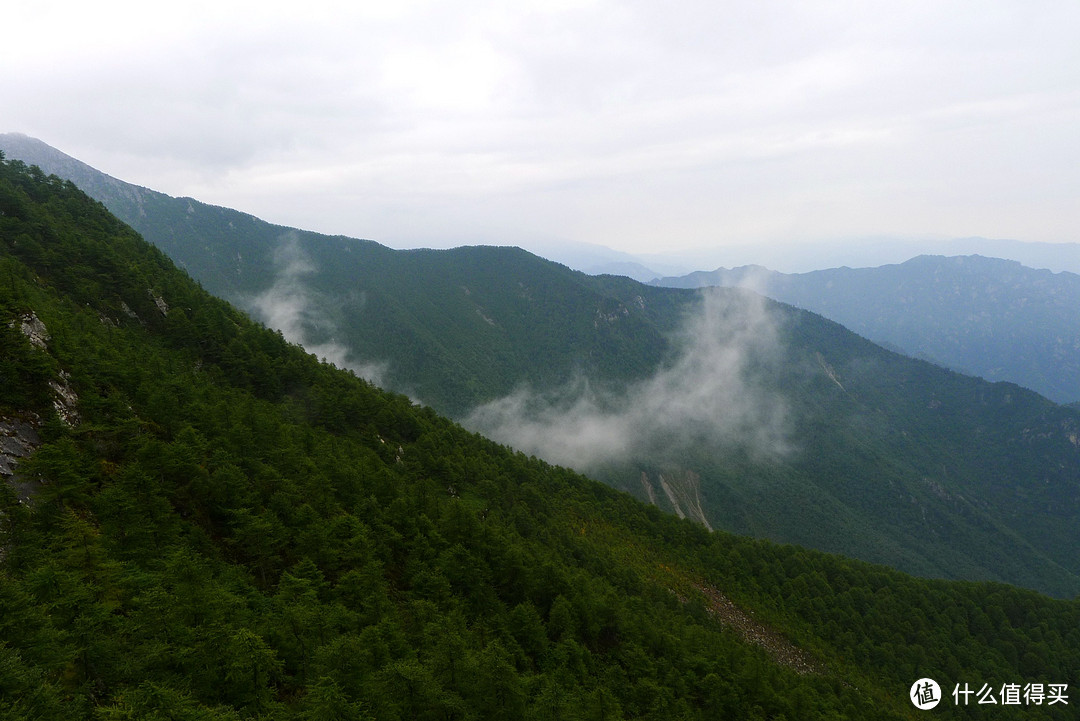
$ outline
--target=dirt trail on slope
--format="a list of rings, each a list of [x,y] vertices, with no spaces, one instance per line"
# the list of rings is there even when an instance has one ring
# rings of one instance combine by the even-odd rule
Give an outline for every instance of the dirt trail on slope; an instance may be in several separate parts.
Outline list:
[[[745,642],[758,646],[765,650],[774,661],[801,674],[825,674],[825,667],[807,652],[793,644],[777,632],[757,621],[748,613],[737,606],[713,586],[701,582],[692,584],[705,596],[707,610],[723,624],[738,633]]]

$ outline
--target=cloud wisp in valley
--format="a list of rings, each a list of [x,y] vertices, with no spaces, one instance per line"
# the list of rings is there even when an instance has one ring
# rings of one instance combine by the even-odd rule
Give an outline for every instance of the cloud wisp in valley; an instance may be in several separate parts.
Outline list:
[[[464,422],[466,426],[526,453],[586,472],[612,462],[676,457],[680,450],[703,444],[738,449],[755,455],[774,456],[788,453],[787,406],[782,396],[766,386],[759,372],[780,357],[777,323],[766,299],[753,293],[715,290],[706,291],[694,314],[686,320],[675,341],[680,349],[676,359],[620,394],[598,392],[582,379],[552,394],[538,394],[526,388],[475,409]]]
[[[387,367],[385,363],[358,363],[347,347],[333,339],[332,322],[327,314],[328,304],[318,305],[315,293],[305,279],[317,272],[317,268],[301,247],[296,232],[289,232],[282,236],[273,256],[277,274],[271,287],[250,299],[246,306],[255,316],[269,327],[279,330],[285,339],[302,346],[308,352],[340,368],[351,370],[359,376],[377,385],[382,385],[386,377]]]

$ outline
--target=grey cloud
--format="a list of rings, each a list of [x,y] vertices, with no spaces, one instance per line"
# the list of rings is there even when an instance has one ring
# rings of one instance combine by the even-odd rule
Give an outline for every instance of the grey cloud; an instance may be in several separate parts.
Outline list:
[[[945,4],[688,2],[673,6],[647,2],[497,3],[469,0],[454,4],[418,3],[337,3],[323,7],[285,5],[259,13],[218,4],[212,14],[181,15],[146,3],[137,10],[109,2],[52,13],[52,3],[22,3],[0,55],[10,72],[4,95],[7,122],[127,181],[252,212],[273,222],[415,246],[485,235],[520,244],[524,232],[645,250],[664,238],[684,247],[881,234],[1011,237],[1055,241],[1074,239],[1075,221],[1080,6],[991,1],[974,9]],[[40,37],[50,37],[50,62],[40,62]]]

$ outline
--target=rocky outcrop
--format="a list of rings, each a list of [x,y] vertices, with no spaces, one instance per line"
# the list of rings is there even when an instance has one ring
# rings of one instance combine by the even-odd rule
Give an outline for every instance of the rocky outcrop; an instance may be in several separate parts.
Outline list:
[[[78,397],[70,382],[70,374],[65,371],[61,370],[57,379],[49,381],[49,386],[53,392],[53,406],[62,422],[71,427],[77,426],[81,420],[77,409]],[[19,325],[21,331],[33,346],[47,353],[50,335],[44,323],[32,310],[10,324],[10,328]]]
[[[694,587],[703,594],[708,612],[721,623],[735,632],[747,643],[760,647],[776,662],[791,669],[800,674],[823,674],[827,670],[814,656],[794,644],[776,630],[754,618],[753,614],[740,608],[713,586],[707,583],[699,582]]]
[[[677,515],[681,518],[689,518],[700,523],[711,532],[713,529],[703,510],[700,493],[701,477],[692,471],[672,471],[658,474],[658,479],[661,487]]]
[[[26,418],[0,417],[0,481],[12,487],[21,503],[28,504],[35,494],[38,487],[38,483],[20,478],[17,472],[19,462],[33,453],[42,442],[38,432],[39,421],[35,416]]]
[[[146,289],[148,294],[155,304],[155,305],[163,317],[168,315],[169,308],[165,300],[160,296],[154,295],[150,289]]]
[[[47,349],[47,344],[50,338],[44,323],[37,317],[35,313],[31,312],[22,316],[18,321],[13,321],[10,325],[11,328],[18,324],[22,333],[27,337],[32,345],[42,350]]]
[[[77,408],[78,397],[70,384],[70,375],[65,371],[61,370],[58,379],[50,381],[49,385],[53,392],[53,406],[62,422],[72,428],[80,423],[80,416]]]

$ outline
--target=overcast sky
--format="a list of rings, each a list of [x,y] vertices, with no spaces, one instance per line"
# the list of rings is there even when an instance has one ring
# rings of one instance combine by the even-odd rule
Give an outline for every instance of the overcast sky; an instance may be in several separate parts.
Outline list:
[[[857,2],[498,0],[339,2],[61,2],[13,2],[4,11],[0,130],[27,133],[125,181],[253,213],[272,222],[402,246],[556,238],[596,243],[633,252],[762,241],[809,241],[866,235],[1006,237],[1032,241],[1080,241],[1080,3],[1074,0]]]

